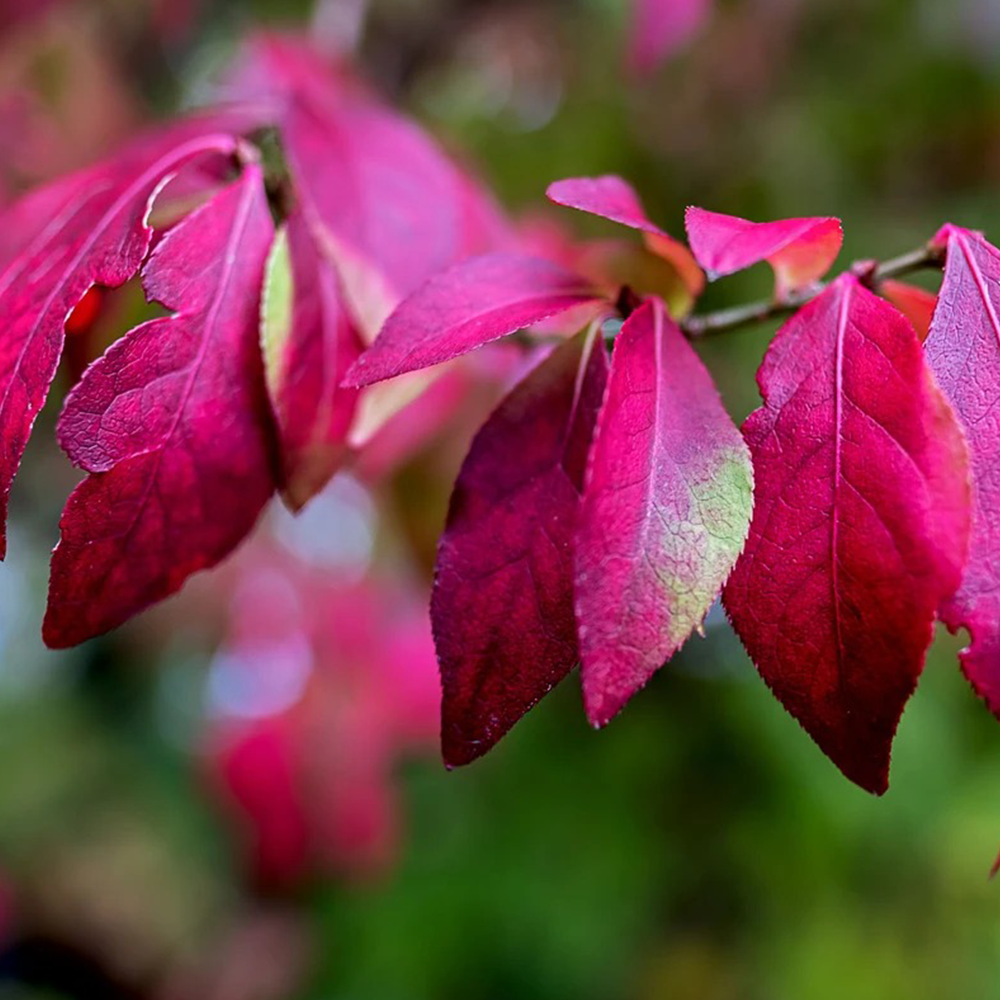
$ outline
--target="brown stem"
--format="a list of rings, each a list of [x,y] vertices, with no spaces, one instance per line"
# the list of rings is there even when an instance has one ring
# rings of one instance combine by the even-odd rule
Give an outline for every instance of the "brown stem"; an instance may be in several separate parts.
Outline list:
[[[680,323],[681,328],[690,340],[721,332],[727,332],[758,322],[787,315],[795,311],[823,291],[826,285],[821,283],[804,292],[793,293],[780,299],[772,299],[688,317]],[[874,289],[884,280],[903,276],[927,268],[940,268],[943,263],[943,248],[928,244],[913,251],[882,262],[861,262],[852,269],[863,283]]]

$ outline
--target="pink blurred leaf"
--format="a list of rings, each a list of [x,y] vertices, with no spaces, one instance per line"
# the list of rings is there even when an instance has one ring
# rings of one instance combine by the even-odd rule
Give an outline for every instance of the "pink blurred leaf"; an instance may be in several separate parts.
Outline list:
[[[27,196],[0,216],[0,254],[0,312],[4,317],[4,335],[0,348],[0,558],[5,553],[5,522],[9,491],[36,418],[46,398],[62,352],[65,321],[94,284],[117,288],[135,275],[147,253],[152,234],[145,217],[162,181],[189,160],[210,152],[233,152],[237,141],[225,134],[199,134],[203,126],[183,124],[135,144],[117,159],[62,180]]]
[[[212,665],[215,716],[208,745],[211,770],[223,781],[226,800],[235,799],[251,841],[251,860],[268,885],[287,885],[317,870],[355,876],[376,875],[394,860],[402,817],[395,786],[395,763],[406,754],[428,754],[438,739],[440,683],[423,588],[400,587],[400,580],[367,579],[348,585],[328,568],[309,568],[285,549],[255,542],[245,548],[224,572],[204,582],[224,591],[230,603],[227,636]]]
[[[336,279],[330,265],[318,254],[302,215],[295,211],[277,236],[270,256],[262,308],[262,339],[266,379],[279,430],[283,464],[282,496],[293,510],[299,509],[324,486],[348,455],[347,438],[356,409],[357,392],[340,386],[345,373],[361,351],[361,344],[340,302]]]
[[[942,605],[941,618],[953,632],[962,626],[969,631],[971,643],[960,655],[962,670],[993,713],[1000,716],[1000,501],[1000,291],[1000,251],[979,234],[954,226],[945,226],[937,238],[947,249],[944,278],[925,349],[929,365],[964,429],[971,455],[973,508],[970,555],[959,590]]]
[[[326,69],[307,44],[265,35],[252,50],[260,90],[275,92],[283,104],[280,116],[283,143],[301,203],[325,253],[336,263],[349,308],[364,338],[370,342],[396,304],[431,275],[471,255],[494,249],[510,238],[505,223],[486,191],[464,174],[419,126],[380,103],[345,74],[336,75]]]
[[[672,264],[692,297],[697,297],[703,289],[705,277],[688,248],[650,221],[636,192],[626,181],[614,174],[597,177],[568,178],[552,183],[547,190],[547,197],[557,204],[601,217],[644,233],[649,249]]]
[[[579,305],[599,303],[602,294],[582,278],[549,261],[520,255],[500,253],[471,258],[435,276],[402,302],[389,319],[373,345],[352,366],[345,381],[347,385],[363,386],[450,360],[491,341]]]
[[[890,747],[904,705],[915,688],[932,635],[936,608],[959,585],[968,537],[969,504],[966,450],[952,412],[933,382],[914,331],[898,312],[848,274],[842,276],[779,330],[757,375],[765,405],[751,414],[742,429],[753,454],[756,473],[756,506],[748,543],[723,597],[733,625],[772,692],[848,778],[877,795],[887,788]]]
[[[191,573],[218,563],[248,534],[274,489],[272,446],[257,331],[259,293],[273,228],[258,166],[248,166],[240,180],[170,231],[144,268],[143,284],[149,298],[177,312],[137,327],[115,344],[88,371],[68,398],[58,428],[60,443],[74,462],[92,473],[71,495],[61,521],[62,538],[54,553],[44,637],[51,647],[68,647],[110,629],[177,590]]]
[[[896,280],[890,279],[880,282],[878,290],[887,299],[900,310],[912,324],[922,342],[926,340],[929,332],[932,318],[937,302],[937,295],[915,285]]]
[[[659,300],[650,299],[628,318],[615,342],[609,386],[599,420],[585,491],[576,546],[576,601],[585,707],[593,725],[605,725],[702,623],[744,545],[752,506],[752,472],[746,446],[723,407],[709,374]]]
[[[839,253],[843,238],[840,220],[835,218],[800,218],[758,223],[689,206],[686,213],[686,226],[691,247],[697,260],[712,278],[728,275],[765,260],[774,268],[776,280],[776,297],[783,298],[791,292],[810,286],[827,272]]]
[[[599,331],[593,329],[563,344],[512,390],[478,433],[456,483],[445,531],[440,543],[431,612],[443,683],[442,744],[447,766],[466,764],[488,751],[532,706],[571,670],[578,658],[572,587],[572,550],[591,435],[607,381],[608,359]]]
[[[312,837],[305,804],[298,786],[296,744],[290,718],[269,717],[215,736],[211,750],[211,760],[217,772],[227,803],[242,821],[248,835],[247,854],[255,880],[264,887],[288,887],[298,883],[308,867]]]
[[[350,77],[347,64],[338,60],[334,62],[304,35],[271,31],[258,31],[244,43],[224,75],[219,95],[223,100],[238,103],[248,102],[269,107],[272,119],[279,118],[289,102],[297,98],[320,103],[328,99],[330,92],[347,87],[357,87]]]
[[[633,10],[628,42],[628,60],[630,68],[638,74],[648,74],[689,42],[702,26],[711,8],[712,0],[632,0]]]

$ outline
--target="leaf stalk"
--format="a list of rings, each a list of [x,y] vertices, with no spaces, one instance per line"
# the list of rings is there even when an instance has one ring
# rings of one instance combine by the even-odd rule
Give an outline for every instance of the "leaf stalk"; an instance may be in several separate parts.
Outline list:
[[[808,289],[795,292],[781,298],[765,300],[706,313],[688,316],[680,322],[681,329],[690,340],[720,333],[732,331],[756,323],[791,314],[816,297],[827,287],[827,283],[817,283]],[[933,243],[928,243],[920,248],[884,261],[862,261],[855,264],[851,269],[861,282],[874,290],[885,280],[898,278],[921,270],[942,268],[943,262],[943,248]]]

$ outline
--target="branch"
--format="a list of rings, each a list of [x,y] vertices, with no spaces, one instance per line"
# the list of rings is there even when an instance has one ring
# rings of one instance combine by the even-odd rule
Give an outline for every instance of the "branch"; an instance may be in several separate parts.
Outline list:
[[[679,324],[689,340],[721,332],[727,332],[758,322],[791,314],[822,292],[827,285],[820,283],[805,291],[794,293],[780,299],[772,299],[688,317]],[[941,269],[944,257],[944,249],[931,243],[913,251],[882,262],[862,261],[855,264],[851,269],[861,282],[874,290],[883,280],[900,277],[927,268]]]

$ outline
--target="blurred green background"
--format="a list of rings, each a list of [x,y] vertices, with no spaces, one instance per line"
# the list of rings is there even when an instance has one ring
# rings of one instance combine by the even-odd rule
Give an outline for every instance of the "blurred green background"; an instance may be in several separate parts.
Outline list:
[[[343,1000],[606,1000],[790,1000],[1000,998],[1000,886],[987,878],[1000,838],[1000,729],[970,692],[955,663],[961,641],[942,633],[898,733],[889,794],[875,800],[846,782],[767,692],[717,609],[703,641],[695,639],[605,732],[587,729],[574,677],[547,698],[483,762],[446,774],[429,744],[392,762],[400,829],[389,860],[376,871],[317,866],[282,888],[259,884],[243,861],[241,839],[206,768],[202,734],[211,723],[206,695],[224,629],[199,622],[195,608],[206,592],[225,602],[233,579],[225,574],[108,638],[72,653],[46,654],[38,637],[47,557],[71,474],[55,453],[50,416],[31,446],[14,499],[14,535],[0,590],[0,998],[118,996]],[[628,5],[618,0],[372,0],[356,58],[378,88],[429,126],[451,150],[478,169],[512,212],[545,212],[544,187],[559,176],[618,172],[637,185],[653,218],[678,235],[688,203],[756,219],[833,214],[845,221],[844,262],[908,251],[950,220],[1000,236],[1000,0],[718,0],[696,38],[649,80],[631,80],[621,57]],[[0,43],[0,90],[38,88],[54,111],[56,143],[26,159],[23,118],[0,117],[0,159],[11,191],[109,150],[134,123],[197,101],[253,23],[278,21],[353,38],[364,4],[294,2],[80,3],[5,27]],[[474,427],[457,414],[453,425],[391,476],[358,489],[376,562],[425,583],[456,460]],[[757,405],[753,375],[773,328],[757,327],[706,343],[702,350],[736,419]],[[763,267],[710,287],[704,308],[766,296],[770,277]],[[364,744],[342,740],[316,749],[336,780],[335,754],[364,754]],[[610,234],[599,222],[559,216],[581,234]],[[294,544],[306,551],[330,526],[318,520]],[[87,114],[62,107],[76,88]]]

